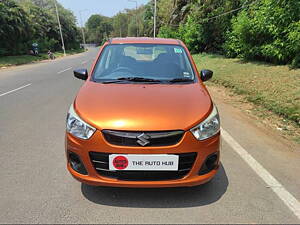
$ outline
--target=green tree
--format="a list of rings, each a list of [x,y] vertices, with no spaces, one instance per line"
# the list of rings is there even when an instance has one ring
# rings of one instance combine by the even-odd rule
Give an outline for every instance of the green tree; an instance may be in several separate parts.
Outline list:
[[[30,22],[26,13],[23,8],[18,5],[12,0],[4,0],[0,2],[0,37],[1,35],[0,44],[0,55],[8,55],[8,54],[12,55],[16,54],[25,53],[27,48],[24,44],[30,37],[32,31],[30,26]]]
[[[143,14],[141,19],[142,21],[143,26],[143,30],[142,30],[141,34],[143,34],[143,36],[153,36],[153,19],[154,7],[152,3],[153,2],[150,2],[144,6],[143,9]]]
[[[113,25],[112,20],[111,18],[107,17],[97,14],[90,16],[86,24],[87,34],[87,41],[93,43],[97,43],[99,44],[103,42],[103,40],[107,39],[110,35],[113,29]]]
[[[36,41],[39,45],[40,51],[46,51],[49,49],[56,50],[61,49],[60,35],[53,1],[43,0],[4,0],[0,2],[0,33],[1,37],[0,42],[0,55],[23,54],[27,52],[31,48],[31,44]],[[76,20],[73,14],[70,10],[65,9],[62,5],[58,4],[58,8],[65,42],[66,49],[73,48],[79,48],[80,37],[78,28],[76,26]]]
[[[112,35],[115,37],[123,37],[127,36],[128,28],[128,15],[125,13],[120,12],[114,16],[113,19],[113,30]]]
[[[299,56],[300,50],[299,46],[300,36],[299,32],[300,10],[300,1],[296,0],[264,0],[251,6],[249,10],[245,10],[232,20],[232,31],[228,33],[226,42],[224,46],[228,56],[237,56],[249,59],[258,59],[274,63],[293,63],[295,65],[299,63]]]
[[[49,49],[56,50],[60,48],[59,41],[59,31],[57,27],[57,22],[53,16],[45,9],[41,8],[30,1],[22,2],[22,6],[27,15],[31,29],[30,38],[27,43],[28,49],[33,42],[39,43],[40,51],[46,51]]]

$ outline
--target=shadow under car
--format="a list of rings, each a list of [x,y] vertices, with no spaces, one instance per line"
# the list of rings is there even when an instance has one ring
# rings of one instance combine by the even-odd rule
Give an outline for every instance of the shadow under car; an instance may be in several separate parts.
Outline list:
[[[176,208],[193,207],[210,204],[219,200],[226,191],[228,186],[228,179],[222,163],[220,167],[215,177],[209,182],[199,186],[191,187],[169,188],[129,188],[107,187],[103,187],[91,186],[84,184],[81,185],[81,190],[85,198],[94,203],[103,205],[123,207],[154,208]]]

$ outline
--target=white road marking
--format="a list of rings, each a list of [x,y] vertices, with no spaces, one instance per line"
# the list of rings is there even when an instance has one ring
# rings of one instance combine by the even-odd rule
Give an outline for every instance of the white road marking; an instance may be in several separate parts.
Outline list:
[[[87,61],[84,61],[80,64],[84,64],[88,62]]]
[[[67,69],[57,72],[57,74],[60,74],[69,70],[73,68],[71,67],[67,68]]]
[[[1,97],[3,96],[17,91],[27,87],[31,85],[31,83],[28,84],[20,87],[7,92],[0,94],[0,98]]]
[[[221,127],[221,132],[224,139],[241,158],[255,171],[258,176],[262,178],[269,188],[273,190],[277,195],[288,207],[296,216],[299,220],[300,218],[300,204],[298,200],[290,193],[286,190],[282,184],[278,181],[258,162],[237,142],[234,139],[229,133],[222,128]]]

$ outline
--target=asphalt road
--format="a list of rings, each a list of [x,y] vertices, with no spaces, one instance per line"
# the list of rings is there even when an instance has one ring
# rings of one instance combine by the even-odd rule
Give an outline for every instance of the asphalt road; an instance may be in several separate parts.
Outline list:
[[[67,111],[83,81],[73,78],[72,69],[84,67],[89,68],[98,50],[92,48],[89,52],[56,60],[0,70],[0,176],[1,180],[0,191],[0,223],[158,223],[300,223],[300,147],[291,144],[265,128],[257,126],[257,121],[252,120],[226,102],[216,93],[212,92],[212,96],[219,108],[222,121],[223,135],[221,159],[222,166],[214,180],[206,185],[190,188],[150,189],[108,188],[83,186],[71,177],[66,170],[64,148],[65,117]]]

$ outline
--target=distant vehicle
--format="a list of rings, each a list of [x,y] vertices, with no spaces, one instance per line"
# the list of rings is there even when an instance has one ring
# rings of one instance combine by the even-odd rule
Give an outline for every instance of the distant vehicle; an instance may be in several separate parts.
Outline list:
[[[55,55],[50,51],[52,50],[48,50],[48,55],[49,59],[54,60],[55,59]]]
[[[32,45],[32,49],[31,50],[32,54],[37,56],[39,54],[38,47],[38,43],[33,43]]]
[[[220,129],[220,121],[218,111],[203,83],[212,77],[213,72],[209,70],[202,70],[199,75],[195,64],[186,46],[181,41],[172,39],[146,38],[116,38],[106,42],[101,48],[90,74],[84,69],[74,70],[74,76],[85,81],[69,110],[67,117],[66,132],[66,144],[67,168],[74,178],[89,185],[131,187],[164,187],[193,186],[205,183],[214,177],[219,167]]]

